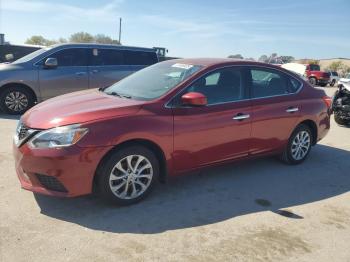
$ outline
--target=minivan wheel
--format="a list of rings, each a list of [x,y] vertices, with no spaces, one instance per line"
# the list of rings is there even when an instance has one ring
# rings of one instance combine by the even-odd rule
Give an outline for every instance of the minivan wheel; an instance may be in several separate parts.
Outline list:
[[[101,196],[110,203],[114,203],[120,205],[128,205],[136,203],[146,197],[150,192],[159,173],[159,163],[154,153],[148,149],[142,146],[130,146],[116,151],[110,154],[108,158],[101,164],[97,171],[97,182],[98,190]]]
[[[307,125],[301,124],[295,129],[289,139],[288,144],[281,156],[281,160],[287,164],[293,165],[301,163],[305,160],[310,152],[312,144],[312,133],[310,129]]]
[[[34,98],[30,91],[22,87],[13,86],[6,89],[0,94],[0,107],[3,112],[14,115],[18,114],[22,114],[35,104],[34,103]]]

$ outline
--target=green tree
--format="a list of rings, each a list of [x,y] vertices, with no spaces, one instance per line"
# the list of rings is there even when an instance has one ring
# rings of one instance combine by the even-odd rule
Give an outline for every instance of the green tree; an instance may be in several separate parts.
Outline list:
[[[244,59],[244,57],[240,54],[236,54],[234,55],[229,55],[228,58],[239,59]]]
[[[335,61],[331,63],[328,67],[331,71],[338,71],[344,67],[345,66],[342,61]]]
[[[103,34],[98,34],[94,36],[94,42],[104,44],[115,44],[119,45],[120,44],[118,40],[114,40],[110,37]]]
[[[94,42],[94,38],[91,34],[84,32],[79,32],[71,35],[69,39],[69,42],[76,43],[90,43]]]
[[[47,39],[40,35],[35,35],[33,36],[32,36],[25,41],[26,45],[27,44],[37,45],[46,46],[56,43],[55,41]]]
[[[267,55],[261,55],[258,60],[260,62],[268,62],[269,58],[268,59]]]
[[[283,63],[289,63],[295,60],[296,59],[292,56],[282,56],[280,57]]]

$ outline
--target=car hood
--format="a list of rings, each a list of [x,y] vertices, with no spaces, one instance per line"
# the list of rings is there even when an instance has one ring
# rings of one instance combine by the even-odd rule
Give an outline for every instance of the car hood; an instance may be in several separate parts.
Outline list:
[[[55,127],[92,121],[102,119],[134,114],[139,111],[144,101],[138,101],[125,98],[120,98],[106,94],[95,89],[71,93],[50,99],[37,105],[25,113],[22,118],[23,123],[30,128],[41,129],[46,129]]]

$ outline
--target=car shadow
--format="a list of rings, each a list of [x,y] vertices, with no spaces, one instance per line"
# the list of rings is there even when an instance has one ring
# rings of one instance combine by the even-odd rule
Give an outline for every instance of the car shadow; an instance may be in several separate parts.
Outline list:
[[[6,119],[15,120],[19,120],[21,116],[22,115],[10,115],[8,114],[0,113],[0,119]]]
[[[291,219],[304,219],[303,214],[295,214],[287,208],[325,199],[348,192],[350,188],[350,178],[349,174],[350,166],[350,151],[343,150],[329,146],[317,145],[313,149],[309,157],[303,164],[295,166],[288,166],[281,163],[272,158],[251,160],[204,170],[195,174],[173,178],[167,184],[157,186],[154,191],[147,199],[133,206],[123,207],[110,206],[105,204],[93,195],[71,199],[55,198],[39,195],[35,195],[36,200],[41,209],[41,213],[48,216],[80,225],[91,229],[119,233],[150,234],[171,230],[194,227],[215,223],[243,215],[268,210]]]

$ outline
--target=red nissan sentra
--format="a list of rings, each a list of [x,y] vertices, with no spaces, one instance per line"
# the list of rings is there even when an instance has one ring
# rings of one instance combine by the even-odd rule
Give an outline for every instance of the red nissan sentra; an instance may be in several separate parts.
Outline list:
[[[229,161],[264,155],[278,155],[286,164],[299,164],[305,160],[313,146],[326,135],[330,127],[329,107],[330,99],[323,91],[313,87],[293,73],[269,64],[223,59],[182,59],[162,62],[146,68],[107,88],[88,90],[64,95],[39,104],[23,115],[16,130],[13,147],[18,177],[23,188],[42,194],[69,197],[88,194],[95,188],[105,199],[124,205],[137,202],[148,194],[157,180],[163,181],[169,176],[174,176],[184,172]]]

